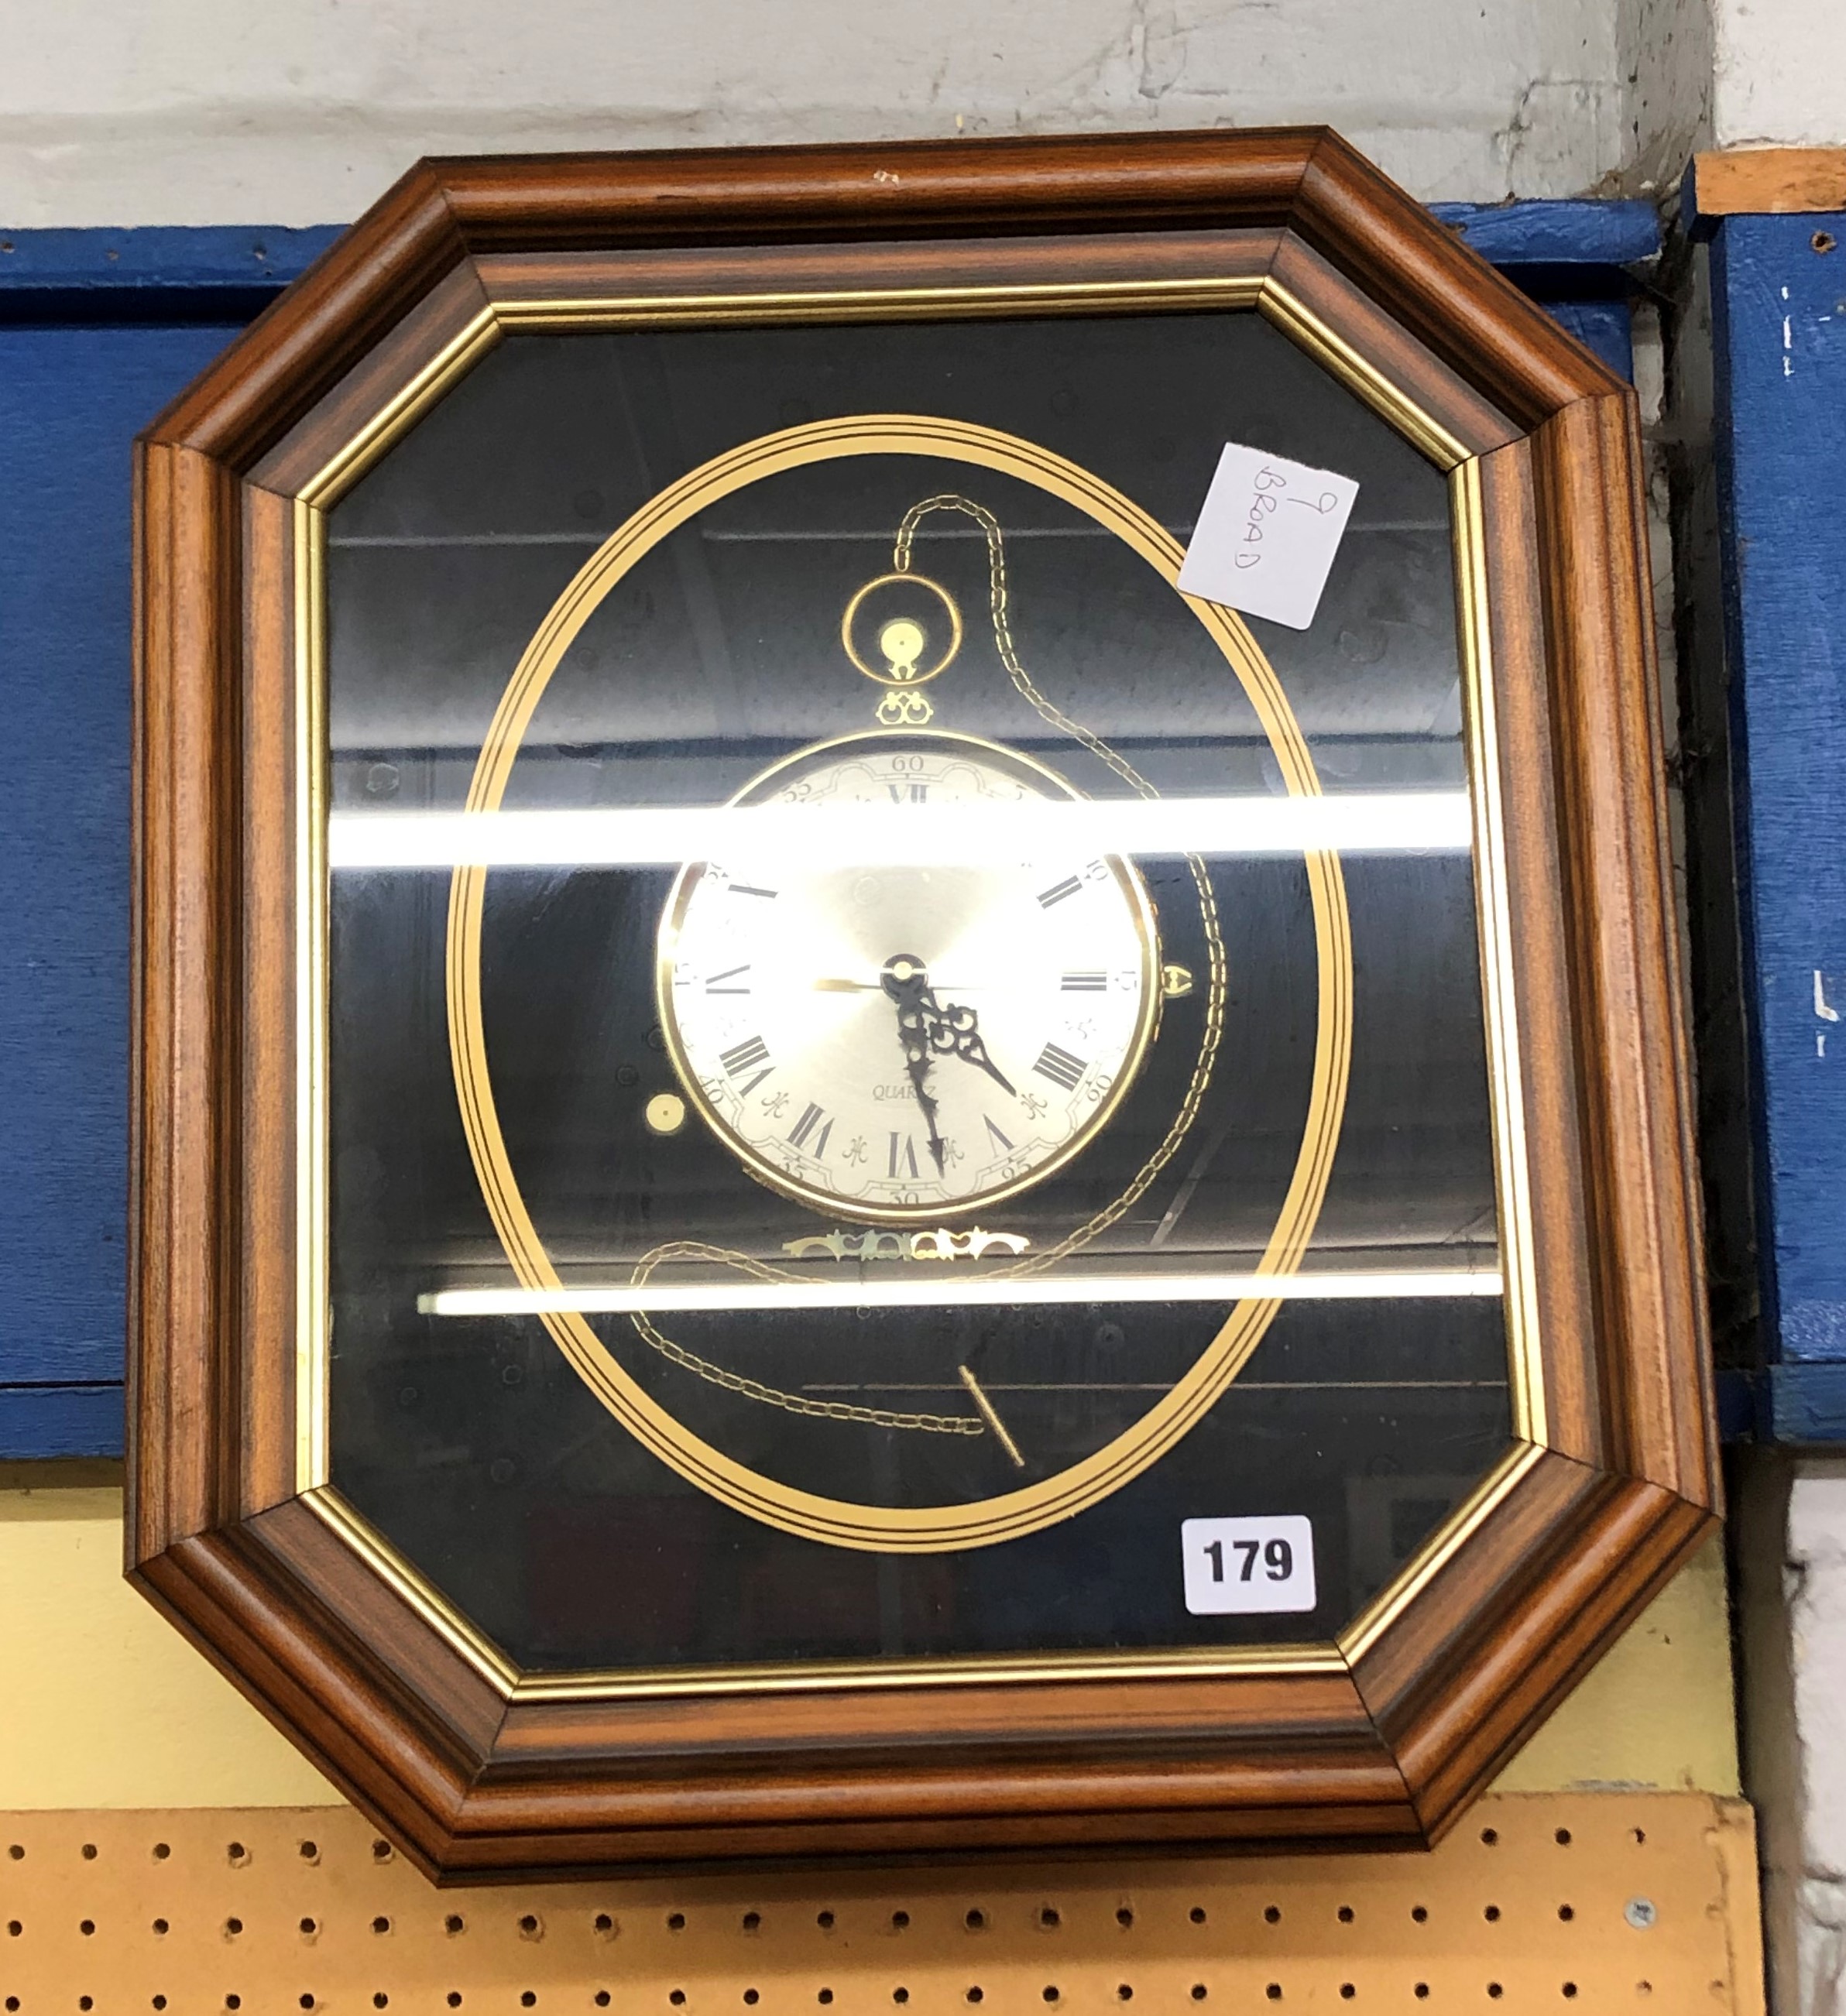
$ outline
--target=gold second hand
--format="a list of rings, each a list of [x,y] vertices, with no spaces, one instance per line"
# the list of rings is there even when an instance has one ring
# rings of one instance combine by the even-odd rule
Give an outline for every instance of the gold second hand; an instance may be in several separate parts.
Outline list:
[[[882,981],[864,982],[842,977],[826,977],[815,979],[811,984],[813,991],[837,992],[882,991]],[[936,992],[957,993],[982,990],[974,985],[938,985]]]

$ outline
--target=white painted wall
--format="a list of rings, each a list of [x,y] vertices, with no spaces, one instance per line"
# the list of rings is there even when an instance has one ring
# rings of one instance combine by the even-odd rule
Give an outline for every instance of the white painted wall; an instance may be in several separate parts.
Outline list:
[[[328,222],[350,218],[420,153],[1330,121],[1420,196],[1476,200],[1570,194],[1613,183],[1636,144],[1630,49],[1662,41],[1618,29],[1617,9],[1704,7],[1707,0],[944,0],[892,7],[848,0],[71,0],[0,1],[0,225]]]
[[[1846,1459],[1811,1456],[1794,1460],[1761,1451],[1743,1467],[1736,1499],[1746,1786],[1758,1811],[1765,1883],[1765,1929],[1772,2016],[1846,2016]]]
[[[1712,0],[1714,26],[1713,121],[1716,144],[1726,146],[1846,145],[1846,6],[1839,0]]]
[[[1790,1640],[1801,1850],[1794,1903],[1794,1959],[1809,1991],[1798,2004],[1812,2016],[1835,2016],[1846,2003],[1846,1474],[1831,1463],[1802,1465],[1793,1481],[1787,1517],[1785,1585]]]

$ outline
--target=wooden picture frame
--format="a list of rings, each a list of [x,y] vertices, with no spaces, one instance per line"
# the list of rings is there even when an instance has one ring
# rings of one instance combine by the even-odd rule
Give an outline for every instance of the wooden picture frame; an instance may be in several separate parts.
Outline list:
[[[427,162],[413,171],[152,426],[138,445],[135,1060],[128,1569],[133,1581],[424,1869],[449,1878],[728,1859],[1332,1841],[1404,1847],[1437,1837],[1593,1663],[1710,1528],[1718,1496],[1632,393],[1334,134],[1311,130]],[[321,927],[297,758],[317,731],[292,669],[316,618],[312,514],[508,326],[540,326],[564,298],[683,320],[714,297],[799,299],[850,286],[868,315],[980,287],[991,314],[1080,283],[1134,290],[1187,284],[1267,315],[1438,464],[1479,540],[1461,611],[1487,673],[1469,733],[1498,839],[1480,881],[1487,992],[1517,1031],[1523,1072],[1499,1118],[1523,1137],[1530,1247],[1512,1275],[1540,1356],[1516,1453],[1354,1629],[1316,1656],[1210,1672],[1037,1673],[955,1685],[654,1694],[535,1683],[456,1631],[316,1475],[301,1326],[315,1197],[301,1172],[304,947]]]

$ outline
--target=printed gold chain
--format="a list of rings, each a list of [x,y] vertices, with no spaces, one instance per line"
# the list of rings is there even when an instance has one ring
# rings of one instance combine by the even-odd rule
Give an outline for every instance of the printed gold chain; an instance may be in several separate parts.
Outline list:
[[[634,1312],[629,1319],[644,1340],[670,1362],[711,1383],[748,1399],[796,1414],[850,1421],[889,1428],[971,1435],[987,1432],[980,1417],[899,1413],[858,1406],[848,1402],[817,1401],[753,1381],[694,1355],[658,1330],[644,1312]],[[762,1281],[797,1280],[799,1276],[726,1248],[682,1240],[654,1248],[636,1267],[631,1285],[641,1286],[659,1263],[678,1260],[700,1260],[733,1266]]]
[[[1166,1136],[1126,1190],[1101,1211],[1046,1252],[999,1272],[998,1278],[1018,1278],[1043,1272],[1082,1248],[1119,1219],[1135,1203],[1168,1163],[1196,1118],[1210,1076],[1222,1032],[1226,965],[1215,898],[1202,859],[1188,854],[1188,861],[1199,897],[1209,963],[1206,1013],[1199,1054],[1184,1100]],[[908,573],[915,529],[924,517],[934,511],[956,511],[975,519],[986,534],[990,559],[990,611],[997,650],[1015,688],[1047,722],[1089,750],[1142,798],[1158,798],[1157,790],[1099,736],[1062,711],[1038,689],[1018,658],[1011,639],[1003,534],[997,521],[983,506],[957,493],[940,493],[911,507],[900,526],[894,546],[893,571]]]

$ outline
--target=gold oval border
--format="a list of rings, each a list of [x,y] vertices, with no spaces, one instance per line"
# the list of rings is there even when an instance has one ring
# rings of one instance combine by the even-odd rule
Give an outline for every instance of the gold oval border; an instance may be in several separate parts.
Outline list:
[[[1026,1488],[967,1504],[921,1507],[866,1507],[793,1489],[750,1470],[691,1433],[629,1375],[578,1312],[547,1312],[540,1319],[574,1370],[640,1445],[690,1482],[740,1513],[793,1535],[860,1550],[922,1553],[961,1550],[1021,1537],[1079,1514],[1151,1467],[1205,1416],[1241,1370],[1281,1305],[1275,1299],[1242,1301],[1186,1376],[1131,1427],[1080,1463]],[[709,505],[775,473],[868,453],[928,455],[1007,474],[1055,496],[1117,535],[1175,590],[1184,550],[1162,526],[1098,477],[1050,451],[997,430],[935,416],[863,415],[806,424],[747,441],[706,462],[647,501],[586,563],[549,610],[516,666],[485,736],[465,805],[469,812],[498,810],[532,715],[565,652],[605,596],[659,541]],[[505,1148],[488,1070],[479,978],[486,869],[464,865],[452,878],[445,964],[449,1042],[463,1125],[488,1211],[517,1279],[528,1289],[566,1293],[527,1209]],[[1308,1111],[1293,1175],[1257,1272],[1284,1276],[1296,1270],[1321,1208],[1338,1140],[1350,1072],[1353,988],[1350,920],[1338,855],[1311,851],[1304,856],[1315,927],[1318,988],[1316,1047]],[[1272,668],[1241,617],[1221,606],[1181,596],[1228,663],[1260,718],[1289,796],[1321,794],[1308,747]]]
[[[677,935],[696,878],[708,863],[683,866],[669,890],[657,938],[654,967],[655,1006],[670,1061],[692,1107],[753,1177],[769,1189],[823,1214],[874,1226],[930,1227],[986,1209],[1025,1193],[1062,1169],[1087,1148],[1122,1104],[1138,1078],[1156,1035],[1163,1008],[1156,916],[1139,870],[1130,860],[1105,856],[1132,913],[1141,954],[1142,994],[1130,1049],[1109,1090],[1063,1146],[1019,1178],[976,1195],[911,1206],[866,1203],[804,1184],[749,1147],[712,1103],[685,1049],[669,975],[676,961]],[[757,774],[730,803],[743,806],[779,775],[823,752],[845,750],[864,743],[888,747],[907,737],[961,746],[992,763],[995,758],[1055,785],[1070,801],[1083,795],[1057,772],[1020,751],[957,732],[926,728],[869,730],[827,739],[791,753]]]

